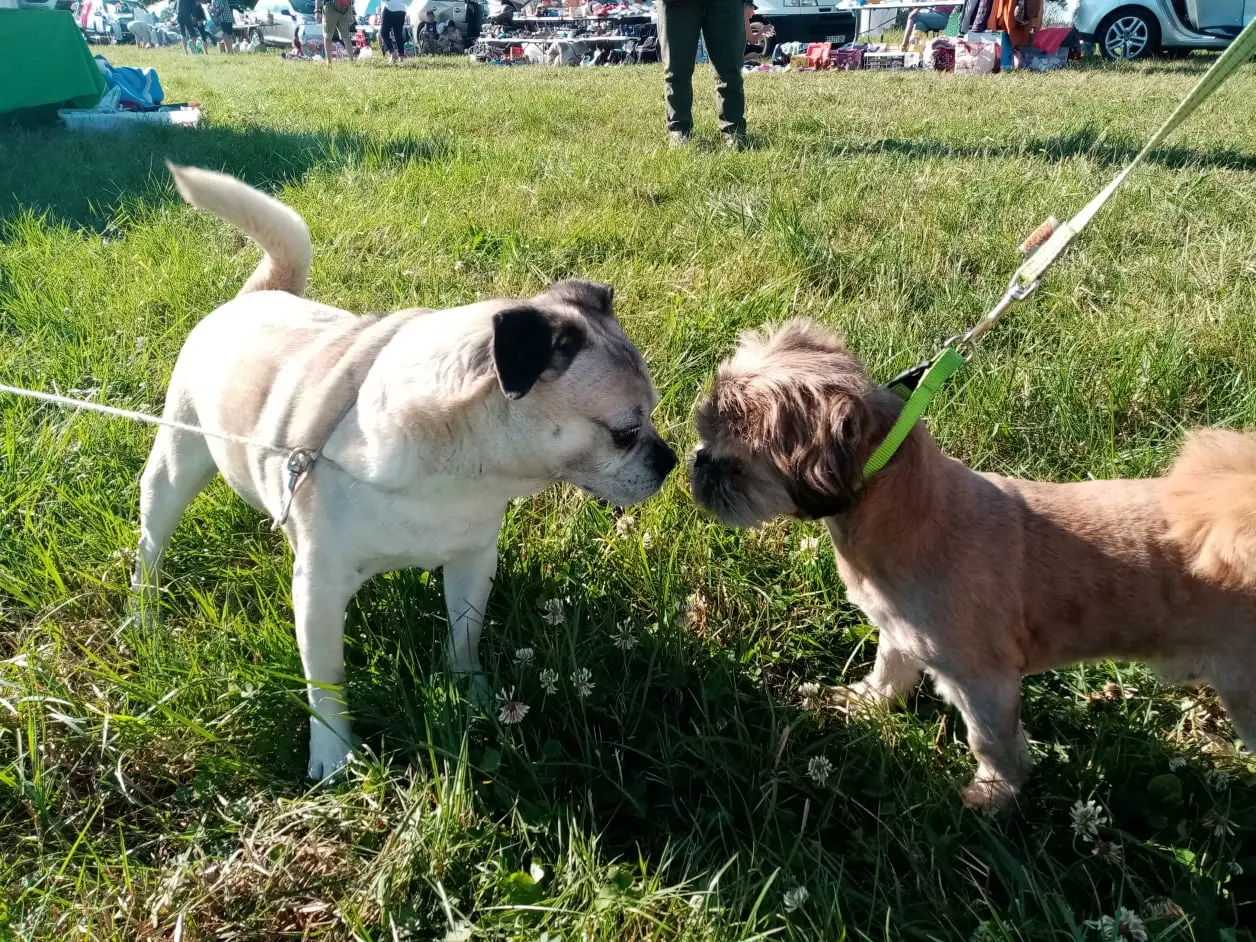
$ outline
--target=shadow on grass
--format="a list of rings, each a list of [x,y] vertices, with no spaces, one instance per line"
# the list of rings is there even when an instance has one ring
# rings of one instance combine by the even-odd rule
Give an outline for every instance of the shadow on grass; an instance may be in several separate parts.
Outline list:
[[[1231,881],[1172,851],[1217,803],[1202,765],[1165,777],[1174,748],[1138,708],[1110,702],[1089,710],[1058,674],[1026,682],[1026,723],[1046,749],[1017,812],[996,821],[963,809],[957,791],[973,770],[958,716],[926,692],[914,700],[912,724],[894,718],[848,719],[806,711],[780,697],[796,678],[820,676],[833,682],[850,647],[779,664],[753,676],[734,630],[722,643],[697,643],[679,623],[655,632],[639,631],[637,645],[626,652],[610,644],[622,604],[604,596],[571,605],[562,633],[575,632],[583,649],[575,661],[502,627],[488,626],[482,646],[485,665],[532,710],[517,728],[482,720],[472,723],[468,750],[479,797],[492,820],[520,816],[553,860],[572,821],[596,838],[607,857],[645,862],[667,882],[702,891],[727,862],[736,862],[720,879],[722,904],[748,915],[768,880],[779,870],[775,893],[804,884],[854,926],[876,926],[892,907],[895,939],[967,938],[985,912],[1025,921],[1083,919],[1115,899],[1169,897],[1191,914],[1201,938],[1241,921],[1239,877]],[[432,754],[456,760],[468,728],[462,708],[422,701],[420,677],[437,670],[444,615],[438,581],[407,574],[365,587],[351,613],[349,673],[358,730],[371,748],[423,766]],[[491,604],[490,622],[509,625],[554,590],[540,570],[507,555]],[[1114,818],[1108,835],[1126,847],[1127,867],[1105,867],[1070,830],[1070,806],[1094,794]],[[1236,783],[1227,805],[1231,820],[1256,823],[1256,791]],[[586,700],[574,697],[569,672],[577,663],[587,663],[597,684]],[[536,663],[526,668],[514,663],[514,644],[537,645]],[[1076,864],[1058,871],[1058,885],[1040,885],[1041,869],[1069,859]],[[537,671],[556,668],[558,694],[542,691]],[[1240,839],[1239,858],[1256,854],[1256,841]]]
[[[178,200],[164,162],[189,164],[227,172],[268,191],[298,181],[304,174],[319,167],[364,165],[370,168],[412,162],[439,162],[452,159],[456,151],[451,139],[377,136],[347,131],[287,131],[264,127],[141,128],[121,133],[84,133],[53,126],[11,131],[0,137],[0,222],[26,210],[75,227],[99,230],[138,208],[163,204]]]
[[[1141,149],[1142,143],[1107,139],[1102,130],[1086,127],[1072,133],[1052,137],[1030,138],[1018,143],[967,143],[925,138],[914,139],[890,138],[853,145],[834,142],[825,149],[833,156],[893,155],[909,158],[986,159],[1029,158],[1057,162],[1082,157],[1106,166],[1125,166]],[[1256,155],[1228,147],[1214,147],[1205,151],[1183,146],[1160,147],[1148,157],[1148,161],[1170,169],[1201,168],[1256,171]]]

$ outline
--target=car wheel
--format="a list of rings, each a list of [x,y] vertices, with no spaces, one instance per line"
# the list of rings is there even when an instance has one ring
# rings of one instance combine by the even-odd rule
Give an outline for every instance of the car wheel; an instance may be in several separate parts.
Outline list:
[[[1143,58],[1158,51],[1160,39],[1159,25],[1151,13],[1142,8],[1128,7],[1114,12],[1104,19],[1096,32],[1099,48],[1104,58],[1113,61],[1131,61]]]
[[[264,44],[263,38],[260,29],[256,28],[251,28],[248,32],[249,45],[258,44]]]

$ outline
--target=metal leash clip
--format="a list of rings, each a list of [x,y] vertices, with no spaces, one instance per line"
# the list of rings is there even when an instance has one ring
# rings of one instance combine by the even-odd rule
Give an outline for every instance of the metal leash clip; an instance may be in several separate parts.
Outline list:
[[[289,516],[293,499],[297,490],[304,481],[315,462],[317,454],[306,449],[299,448],[293,450],[288,456],[286,463],[287,477],[282,501],[279,513],[274,520],[271,530],[276,530],[285,524]]]

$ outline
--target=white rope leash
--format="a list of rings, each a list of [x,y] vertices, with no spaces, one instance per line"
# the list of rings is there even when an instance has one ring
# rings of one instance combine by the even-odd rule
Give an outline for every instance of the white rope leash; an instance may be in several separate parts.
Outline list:
[[[29,390],[0,383],[0,392],[46,402],[67,408],[90,411],[156,426],[164,426],[190,433],[214,438],[279,454],[288,454],[291,450],[226,432],[212,431],[188,424],[143,413],[65,396]]]
[[[286,448],[223,431],[212,431],[175,420],[61,395],[35,391],[0,383],[0,392],[44,402],[66,408],[93,412],[155,426],[163,426],[189,433],[217,439],[287,457],[286,467],[288,474],[280,511],[274,518],[273,530],[283,525],[287,520],[293,496],[320,454],[303,448]]]

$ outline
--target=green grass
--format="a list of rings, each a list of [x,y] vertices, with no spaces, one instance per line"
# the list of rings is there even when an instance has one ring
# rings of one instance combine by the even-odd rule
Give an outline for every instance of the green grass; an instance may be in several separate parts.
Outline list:
[[[440,667],[440,575],[406,571],[373,580],[352,605],[348,635],[349,694],[368,752],[341,787],[310,790],[303,778],[307,733],[289,603],[290,553],[263,521],[219,483],[192,506],[173,541],[163,626],[146,631],[123,616],[148,429],[3,398],[0,404],[0,933],[24,939],[460,939],[541,940],[1099,940],[1084,923],[1129,907],[1158,939],[1250,940],[1256,874],[1256,778],[1211,695],[1160,686],[1143,667],[1103,663],[1027,680],[1024,715],[1039,762],[1020,810],[994,821],[962,810],[956,791],[973,768],[958,719],[926,690],[904,714],[853,721],[801,709],[798,684],[855,679],[872,661],[875,637],[844,596],[827,553],[808,561],[798,547],[817,527],[780,522],[757,532],[732,532],[697,514],[676,477],[620,537],[609,514],[573,490],[558,489],[511,507],[483,651],[486,666],[533,707],[518,728],[466,714]],[[691,404],[739,329],[798,314],[841,328],[880,376],[911,365],[995,301],[1016,261],[1015,244],[1048,214],[1070,215],[1112,176],[1196,80],[1207,60],[969,80],[926,74],[765,75],[747,80],[754,149],[734,156],[717,150],[707,73],[700,73],[698,146],[677,154],[661,147],[661,71],[357,66],[330,71],[267,56],[224,59],[118,49],[114,61],[156,64],[170,99],[202,101],[208,126],[192,131],[81,138],[50,127],[0,135],[0,380],[155,411],[182,341],[198,319],[237,290],[257,254],[236,232],[180,204],[162,167],[165,158],[225,169],[274,191],[308,218],[317,247],[310,296],[358,311],[448,305],[580,275],[614,282],[624,325],[645,351],[662,395],[661,431],[681,448],[692,445]],[[1256,73],[1247,68],[1133,178],[1030,303],[1015,310],[936,408],[931,426],[947,451],[983,469],[1055,479],[1157,473],[1171,458],[1184,426],[1256,424]],[[1070,806],[1091,798],[1103,808],[1124,860],[1106,863],[1070,830]],[[592,671],[593,695],[580,700],[567,677],[581,666]],[[565,623],[547,625],[538,604],[563,599]],[[834,767],[823,786],[807,774],[820,755]],[[624,621],[639,642],[626,652],[612,642]],[[560,675],[557,694],[541,691],[540,669]],[[783,897],[798,886],[810,897],[788,913]],[[514,662],[522,646],[536,649],[532,668]]]

